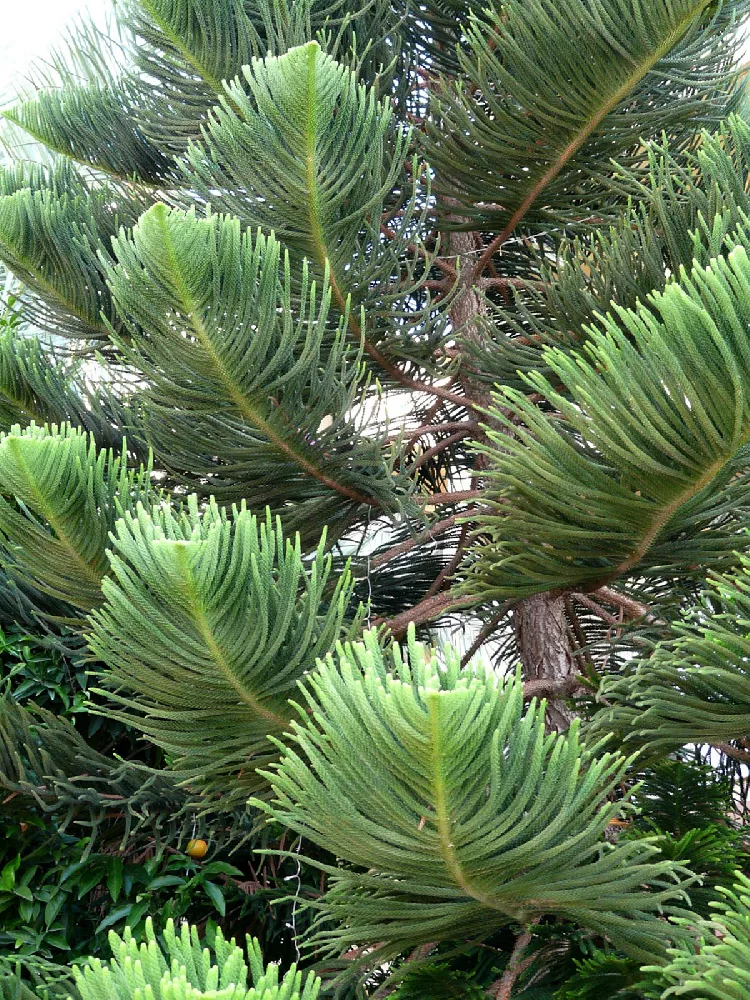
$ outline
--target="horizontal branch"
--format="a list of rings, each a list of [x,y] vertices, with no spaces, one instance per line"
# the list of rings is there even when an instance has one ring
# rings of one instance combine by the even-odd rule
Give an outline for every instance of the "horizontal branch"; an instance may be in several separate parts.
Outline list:
[[[743,763],[750,763],[750,752],[731,745],[725,742],[711,743],[711,745],[725,755],[733,759]]]
[[[523,685],[523,695],[525,701],[534,698],[554,698],[569,697],[585,687],[583,679],[576,676],[570,676],[559,680],[543,678],[525,681]]]
[[[622,626],[622,621],[607,611],[585,594],[577,592],[573,592],[571,596],[576,602],[585,607],[609,625],[614,626]]]
[[[415,471],[434,457],[471,434],[471,429],[464,429],[455,432],[447,438],[442,439],[426,451],[417,457],[412,467],[411,471]]]
[[[592,593],[601,599],[620,607],[627,614],[632,618],[646,617],[651,619],[650,609],[644,604],[632,598],[613,590],[606,586],[602,586]]]
[[[478,425],[476,421],[468,420],[458,420],[432,424],[426,423],[412,430],[403,430],[385,440],[384,445],[395,443],[403,438],[408,446],[420,437],[443,432],[450,432],[464,430],[471,432],[477,429]]]
[[[483,496],[485,491],[480,489],[451,492],[441,492],[429,495],[415,498],[416,502],[423,506],[458,503],[478,499]]]
[[[409,624],[421,624],[435,619],[451,612],[466,608],[476,603],[478,599],[474,596],[468,596],[458,597],[449,593],[440,593],[427,598],[412,608],[390,619],[381,618],[374,620],[373,625],[385,625],[394,636],[398,637],[405,632]]]
[[[371,561],[371,569],[378,569],[392,560],[414,548],[433,540],[455,525],[457,520],[457,515],[453,515],[437,522],[428,529],[415,537],[406,540],[394,546],[378,556]]]
[[[461,662],[462,667],[466,666],[472,658],[479,650],[486,640],[492,635],[515,602],[513,601],[506,601],[499,610],[482,628],[475,639],[462,657]]]

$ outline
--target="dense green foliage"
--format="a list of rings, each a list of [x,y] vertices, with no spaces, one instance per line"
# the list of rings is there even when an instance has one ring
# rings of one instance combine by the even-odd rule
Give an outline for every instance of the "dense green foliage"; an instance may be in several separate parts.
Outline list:
[[[534,1000],[664,1000],[671,996],[734,998],[748,969],[750,695],[747,690],[750,499],[750,129],[741,56],[749,0],[423,0],[116,0],[109,34],[83,21],[3,119],[10,159],[0,170],[0,262],[9,270],[0,322],[0,984],[3,1000],[225,997],[229,1000],[479,997]]]

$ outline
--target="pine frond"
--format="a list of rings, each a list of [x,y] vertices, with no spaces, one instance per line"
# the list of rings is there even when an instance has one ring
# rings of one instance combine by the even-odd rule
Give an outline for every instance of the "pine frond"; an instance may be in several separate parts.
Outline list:
[[[496,308],[490,322],[483,323],[483,338],[464,337],[461,347],[475,359],[484,382],[522,387],[519,373],[545,368],[543,350],[548,345],[580,349],[587,339],[587,327],[615,303],[622,308],[632,308],[679,277],[681,268],[689,268],[696,262],[704,265],[727,252],[726,238],[750,217],[750,197],[744,187],[750,164],[750,126],[737,115],[731,115],[715,133],[701,133],[695,150],[675,154],[665,141],[647,146],[649,168],[646,176],[619,168],[615,184],[632,201],[614,226],[559,244],[552,260],[550,251],[531,255],[529,276],[520,278],[510,306]]]
[[[188,795],[168,773],[102,755],[90,747],[69,721],[44,709],[22,706],[7,697],[0,700],[0,789],[4,791],[5,809],[10,815],[15,801],[30,802],[44,814],[53,815],[63,831],[72,825],[88,827],[92,838],[113,810],[121,810],[124,825],[123,842],[144,825],[153,833],[163,833],[174,837],[194,835],[196,809],[190,807]]]
[[[662,830],[681,836],[693,829],[722,824],[731,808],[732,783],[710,766],[698,763],[685,756],[659,762],[640,775],[637,789],[633,796],[633,801],[640,814],[639,825],[652,824]]]
[[[245,951],[232,940],[227,941],[219,928],[212,948],[204,948],[196,927],[183,922],[178,932],[171,917],[158,939],[150,916],[145,923],[145,941],[138,943],[127,926],[122,937],[111,931],[108,937],[113,957],[106,962],[91,958],[81,967],[74,967],[75,984],[82,1000],[100,1000],[105,995],[111,1000],[138,1000],[141,996],[168,997],[172,1000],[295,1000],[316,1000],[322,982],[312,973],[303,974],[293,965],[282,978],[276,964],[264,964],[258,941],[247,937]]]
[[[737,573],[714,578],[701,607],[672,629],[674,637],[658,646],[652,655],[638,662],[621,677],[613,677],[603,683],[601,695],[610,707],[601,709],[591,722],[594,732],[616,732],[623,740],[647,746],[662,753],[688,743],[715,743],[746,738],[750,731],[750,573],[750,557],[741,554]]]
[[[272,28],[275,22],[273,3],[248,4],[242,0],[215,0],[208,6],[200,0],[127,0],[120,7],[120,19],[134,41],[129,52],[133,63],[130,73],[136,101],[135,122],[142,132],[173,156],[182,154],[190,140],[198,137],[208,112],[224,94],[224,81],[234,79],[254,57],[268,51],[265,26]]]
[[[311,561],[303,560],[299,541],[284,541],[279,523],[274,526],[269,515],[261,525],[244,507],[229,514],[211,502],[202,515],[192,500],[189,512],[177,516],[158,508],[149,513],[142,507],[116,524],[111,557],[112,575],[102,584],[106,601],[90,618],[89,648],[107,667],[102,676],[116,709],[104,712],[135,727],[168,752],[172,767],[183,784],[221,798],[222,805],[243,807],[248,795],[262,787],[255,770],[278,756],[267,736],[284,733],[292,711],[287,701],[300,679],[341,638],[358,630],[361,613],[350,610],[353,582],[346,569],[337,580],[331,580],[331,558],[324,555],[324,539]]]
[[[79,1000],[79,995],[73,984],[71,969],[37,956],[15,956],[0,956],[0,999],[5,1000]],[[23,979],[24,974],[31,979],[33,987]]]
[[[401,5],[378,0],[305,0],[293,3],[265,0],[249,3],[238,0],[214,0],[208,9],[200,0],[129,0],[122,8],[122,20],[138,43],[132,50],[134,73],[144,99],[135,120],[147,135],[155,137],[160,146],[180,155],[189,140],[198,138],[210,109],[226,99],[228,80],[242,92],[239,80],[254,60],[268,55],[279,56],[316,38],[331,54],[365,72],[372,83],[383,89],[391,80],[397,68],[408,78]]]
[[[38,298],[31,302],[24,299],[28,316],[36,325],[55,334],[100,341],[109,337],[109,324],[117,325],[104,275],[104,264],[111,240],[121,225],[131,225],[148,204],[142,198],[105,184],[88,182],[68,164],[61,162],[48,169],[37,166],[0,169],[0,259]]]
[[[126,78],[116,81],[89,82],[83,85],[70,83],[61,88],[39,91],[34,99],[25,101],[17,107],[5,112],[5,117],[50,149],[113,177],[152,185],[166,182],[176,174],[171,156],[132,125],[141,97],[131,81]]]
[[[555,994],[555,1000],[644,1000],[649,994],[644,993],[644,976],[638,963],[632,959],[609,951],[595,950],[591,956],[576,963],[576,971]]]
[[[415,181],[410,183],[404,171],[410,137],[407,129],[396,127],[390,101],[377,101],[374,90],[359,83],[356,74],[324,53],[314,41],[277,57],[255,59],[243,71],[243,76],[228,84],[220,106],[211,111],[202,142],[191,145],[186,155],[185,180],[214,209],[235,215],[246,225],[272,232],[289,252],[295,266],[305,257],[319,280],[327,271],[335,307],[344,312],[348,295],[352,295],[354,321],[358,307],[364,303],[370,323],[378,312],[392,312],[380,299],[397,298],[387,290],[396,282],[404,313],[405,303],[419,291],[422,277],[414,274],[419,257],[409,245],[419,242],[428,192],[419,189],[420,167],[414,162]],[[401,219],[389,223],[393,231],[387,239],[380,233],[381,219],[395,191],[403,202]],[[407,280],[401,277],[401,259],[407,260]]]
[[[575,222],[585,216],[605,214],[612,199],[611,160],[634,164],[642,157],[642,139],[667,134],[677,146],[692,142],[700,126],[714,127],[731,108],[732,70],[741,40],[741,22],[748,8],[744,0],[716,5],[709,0],[563,0],[512,0],[475,15],[468,30],[469,48],[459,54],[460,84],[447,83],[436,104],[427,157],[440,176],[441,191],[463,203],[462,213],[472,225],[496,231],[502,244],[522,222],[525,230]]]
[[[422,967],[418,967],[405,975],[404,980],[393,995],[395,1000],[486,1000],[488,995],[471,974],[451,969],[447,963],[436,963]]]
[[[380,89],[390,84],[397,70],[408,85],[408,60],[402,31],[403,13],[383,0],[370,0],[356,5],[340,0],[312,0],[291,4],[263,0],[252,5],[239,0],[213,0],[208,8],[201,0],[124,0],[116,5],[116,33],[112,37],[85,21],[69,33],[67,50],[53,58],[53,69],[36,69],[37,94],[6,113],[6,117],[50,148],[122,180],[135,180],[151,185],[176,183],[176,158],[182,155],[190,141],[199,139],[210,110],[226,96],[225,82],[237,78],[252,59],[268,54],[279,55],[314,38],[365,74]]]
[[[373,948],[367,959],[375,963],[428,942],[485,938],[501,926],[536,921],[552,913],[610,937],[629,953],[642,957],[661,954],[666,927],[654,914],[679,895],[677,868],[653,860],[653,848],[645,841],[606,845],[604,831],[623,803],[606,801],[628,767],[626,759],[581,746],[576,722],[566,735],[545,734],[545,705],[532,702],[524,714],[521,679],[505,681],[481,666],[461,670],[457,654],[447,651],[444,666],[433,651],[410,640],[408,663],[395,647],[392,661],[387,663],[372,631],[363,643],[342,648],[306,681],[303,721],[294,722],[280,761],[268,775],[275,797],[266,809],[273,817],[343,860],[347,865],[329,869],[330,887],[321,901],[320,928],[311,943],[338,952],[352,946]]]
[[[327,260],[334,276],[354,257],[358,236],[370,214],[380,217],[385,196],[390,193],[403,166],[409,134],[393,128],[393,113],[387,101],[378,102],[349,69],[327,56],[314,42],[280,56],[255,61],[243,70],[244,78],[231,82],[221,106],[213,111],[205,130],[205,143],[193,145],[186,155],[188,183],[195,183],[213,208],[233,213],[247,225],[273,232],[297,261],[306,256],[322,273]]]
[[[526,386],[542,394],[557,413],[546,413],[513,388],[496,393],[492,418],[513,433],[488,430],[492,512],[478,520],[490,542],[476,550],[476,561],[468,567],[467,590],[484,597],[514,597],[554,588],[594,587],[620,576],[662,577],[667,573],[686,575],[735,563],[734,550],[743,545],[739,531],[747,524],[747,446],[750,442],[750,398],[745,390],[750,376],[750,259],[743,245],[735,245],[726,258],[716,258],[706,267],[697,266],[633,311],[617,309],[589,330],[590,342],[580,354],[554,349],[544,355],[560,392],[540,373],[525,377]]]
[[[663,1000],[673,997],[682,997],[688,1000],[704,1000],[707,996],[714,1000],[744,1000],[750,989],[750,881],[744,874],[736,872],[737,881],[732,889],[722,888],[718,891],[725,897],[723,901],[715,903],[716,912],[713,921],[699,921],[693,929],[699,936],[697,947],[695,942],[685,943],[681,949],[672,951],[672,959],[666,967],[655,970],[666,988],[662,995]]]
[[[58,358],[53,350],[43,345],[36,337],[19,335],[14,329],[0,334],[0,432],[9,432],[14,425],[26,426],[33,421],[38,425],[67,423],[93,433],[99,447],[121,446],[122,439],[115,428],[127,424],[132,427],[134,419],[103,386],[97,386],[96,397],[88,390],[82,363],[68,358]]]
[[[262,510],[266,503],[294,518],[293,502],[301,507],[294,526],[302,528],[308,502],[325,502],[328,521],[345,518],[362,506],[394,512],[407,500],[406,479],[395,475],[379,442],[360,436],[350,415],[364,389],[363,374],[356,351],[347,347],[345,319],[328,324],[330,292],[319,293],[302,265],[298,306],[292,307],[290,268],[274,238],[242,231],[239,221],[218,215],[204,219],[157,204],[143,216],[130,237],[123,233],[114,243],[117,265],[108,272],[112,295],[128,334],[120,349],[147,384],[139,395],[146,434],[157,458],[173,474],[202,492],[225,502],[245,500],[251,508]]]
[[[0,540],[3,568],[9,576],[52,597],[69,603],[85,613],[101,602],[101,581],[108,568],[106,552],[116,518],[138,500],[149,495],[148,473],[144,470],[127,471],[124,459],[110,451],[98,450],[93,437],[82,430],[68,427],[40,428],[33,424],[24,429],[17,427],[0,437]]]

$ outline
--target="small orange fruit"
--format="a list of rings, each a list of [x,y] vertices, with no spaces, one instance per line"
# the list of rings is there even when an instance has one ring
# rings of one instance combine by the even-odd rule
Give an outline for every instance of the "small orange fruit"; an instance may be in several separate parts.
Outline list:
[[[202,839],[193,839],[188,842],[185,850],[188,856],[195,859],[200,859],[204,857],[209,849],[206,841]]]

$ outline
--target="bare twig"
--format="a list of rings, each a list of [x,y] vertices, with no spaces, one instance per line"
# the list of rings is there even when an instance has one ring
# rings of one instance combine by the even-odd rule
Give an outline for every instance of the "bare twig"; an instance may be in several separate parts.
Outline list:
[[[585,594],[575,592],[570,596],[578,603],[590,610],[609,625],[618,626],[621,624],[620,620],[615,616],[608,612]]]
[[[570,696],[584,687],[583,680],[577,676],[570,676],[560,680],[544,678],[525,681],[523,685],[523,700],[529,700],[534,697],[541,698],[557,698]]]
[[[507,614],[514,602],[508,600],[502,606],[498,612],[482,627],[476,638],[462,658],[461,663],[462,667],[466,665],[489,637],[491,636],[501,621]]]
[[[646,617],[652,620],[650,613],[650,609],[645,605],[632,598],[618,592],[608,587],[604,586],[594,591],[593,594],[601,599],[620,607],[627,613],[630,618]]]
[[[750,763],[750,752],[731,745],[724,742],[711,743],[717,749],[727,756],[742,763]]]
[[[440,492],[426,496],[416,497],[416,502],[424,506],[444,504],[460,503],[466,501],[478,499],[483,495],[484,491],[479,489],[450,492]]]
[[[385,445],[394,443],[403,438],[406,442],[407,448],[420,437],[443,432],[463,431],[470,433],[477,429],[477,422],[470,420],[458,420],[432,424],[426,423],[410,431],[402,431],[388,438],[383,442]]]
[[[417,457],[412,467],[412,471],[417,469],[436,455],[440,453],[459,441],[471,434],[471,430],[467,429],[462,429],[439,441],[426,451]]]
[[[451,559],[441,570],[438,575],[428,589],[425,595],[425,599],[428,599],[441,590],[446,580],[450,578],[457,568],[463,555],[468,530],[468,526],[465,522],[462,527],[456,550]]]
[[[381,618],[374,621],[372,625],[385,625],[397,637],[403,634],[411,623],[420,624],[431,620],[452,611],[468,607],[475,603],[478,598],[471,596],[457,597],[449,593],[432,595],[410,609],[390,619]]]

